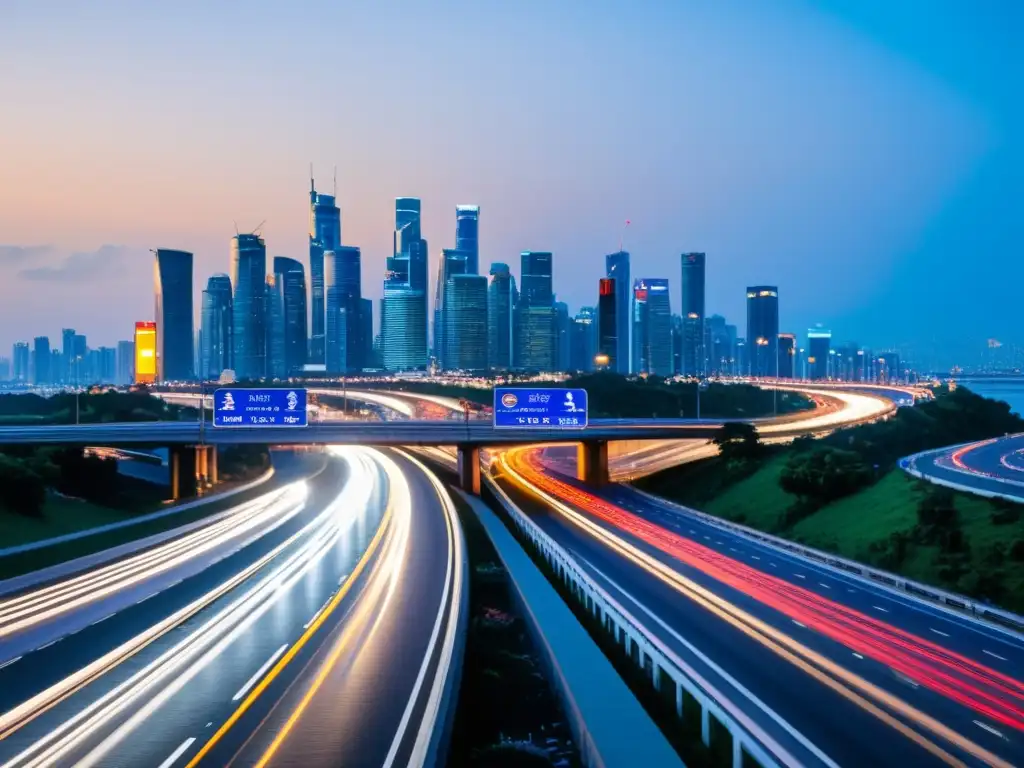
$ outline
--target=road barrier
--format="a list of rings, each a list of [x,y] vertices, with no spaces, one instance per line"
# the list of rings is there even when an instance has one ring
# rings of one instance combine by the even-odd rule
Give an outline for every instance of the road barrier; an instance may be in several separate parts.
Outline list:
[[[860,579],[894,592],[904,593],[912,598],[946,608],[966,618],[977,619],[1016,631],[1024,631],[1024,617],[976,601],[966,596],[946,591],[927,585],[829,553],[812,548],[683,506],[633,487],[634,492],[657,503],[664,504],[714,527],[748,539],[752,539],[825,566],[851,577]]]
[[[772,741],[754,733],[759,729],[744,713],[744,705],[732,702],[663,642],[627,609],[581,569],[573,557],[524,513],[489,476],[483,480],[506,512],[520,534],[532,544],[543,559],[585,608],[615,639],[648,676],[657,691],[667,694],[666,685],[673,685],[677,716],[683,717],[684,692],[696,701],[701,713],[701,740],[710,748],[713,720],[732,736],[732,768],[743,768],[751,759],[764,768],[774,768],[807,764],[804,760],[795,760],[788,754],[777,754],[767,743]]]

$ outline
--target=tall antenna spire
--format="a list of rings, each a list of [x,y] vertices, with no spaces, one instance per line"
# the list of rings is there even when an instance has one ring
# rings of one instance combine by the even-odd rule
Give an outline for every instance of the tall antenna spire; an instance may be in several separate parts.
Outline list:
[[[333,187],[333,195],[337,198],[337,168],[335,164],[334,168]]]
[[[623,239],[626,228],[630,225],[631,221],[627,219],[620,234],[619,247],[619,252],[623,252]]]
[[[311,194],[315,193],[315,186],[313,174],[313,164],[314,163],[310,162],[310,185],[311,183],[310,190]]]

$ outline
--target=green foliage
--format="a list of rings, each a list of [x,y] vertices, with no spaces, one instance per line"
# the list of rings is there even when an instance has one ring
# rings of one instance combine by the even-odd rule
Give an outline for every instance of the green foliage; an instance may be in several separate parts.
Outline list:
[[[869,484],[872,479],[872,471],[856,452],[826,447],[820,447],[812,450],[794,454],[789,459],[780,476],[780,486],[787,492],[799,497],[821,503],[827,503],[851,494]]]
[[[763,446],[760,441],[758,431],[752,424],[740,422],[726,422],[717,432],[712,441],[718,447],[719,455],[727,461],[740,461],[756,459],[761,455]]]
[[[94,394],[88,393],[76,394],[64,392],[45,398],[32,394],[0,394],[0,423],[21,423],[58,424],[77,423],[97,423],[175,420],[194,414],[194,410],[170,404],[145,392],[124,392],[109,391]]]
[[[37,517],[41,515],[46,496],[46,487],[44,481],[33,469],[28,462],[0,454],[0,505],[10,511],[24,516]]]

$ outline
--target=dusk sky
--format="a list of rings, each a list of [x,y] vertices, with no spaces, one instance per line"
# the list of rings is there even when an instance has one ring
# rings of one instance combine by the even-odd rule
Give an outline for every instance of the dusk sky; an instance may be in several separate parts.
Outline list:
[[[553,250],[556,293],[573,311],[594,302],[604,257],[623,237],[637,277],[667,277],[678,310],[681,251],[708,252],[708,308],[744,328],[746,285],[779,284],[782,330],[802,334],[815,322],[832,328],[836,338],[874,345],[1024,341],[1020,312],[1024,268],[1024,4],[1018,0],[744,0],[444,2],[74,2],[70,0],[6,0],[0,12],[0,355],[14,342],[73,326],[96,346],[131,337],[132,321],[153,317],[152,247],[182,248],[196,252],[196,296],[211,273],[228,271],[229,238],[262,223],[269,254],[307,259],[309,163],[321,190],[330,192],[335,164],[344,242],[363,248],[363,295],[377,299],[391,242],[396,195],[421,196],[433,277],[440,248],[453,246],[456,203],[481,205],[481,271],[496,260],[518,269],[521,249]]]

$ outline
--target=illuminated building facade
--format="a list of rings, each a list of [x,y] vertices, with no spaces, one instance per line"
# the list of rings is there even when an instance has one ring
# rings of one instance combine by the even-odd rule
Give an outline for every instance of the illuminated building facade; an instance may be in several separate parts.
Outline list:
[[[157,324],[153,322],[145,322],[141,321],[135,323],[134,345],[135,355],[134,384],[150,384],[156,382],[157,372]]]
[[[778,360],[779,303],[777,286],[760,285],[748,287],[746,292],[747,316],[746,353],[748,368],[742,373],[755,377],[775,377]]]

